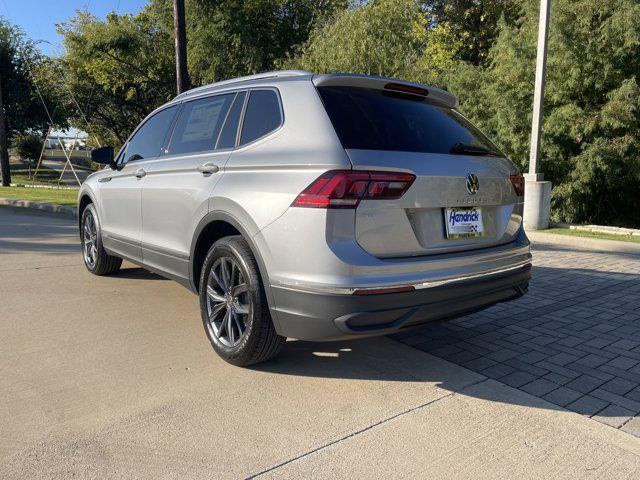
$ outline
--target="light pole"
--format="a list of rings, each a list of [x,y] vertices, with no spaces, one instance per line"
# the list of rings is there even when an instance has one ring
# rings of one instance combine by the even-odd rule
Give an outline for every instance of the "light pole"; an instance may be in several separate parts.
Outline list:
[[[549,222],[551,191],[551,182],[545,181],[543,175],[539,170],[540,150],[539,152],[544,94],[549,18],[551,0],[540,0],[540,10],[537,51],[533,112],[529,166],[529,173],[525,175],[524,225],[525,229],[534,230],[542,230],[548,228]]]

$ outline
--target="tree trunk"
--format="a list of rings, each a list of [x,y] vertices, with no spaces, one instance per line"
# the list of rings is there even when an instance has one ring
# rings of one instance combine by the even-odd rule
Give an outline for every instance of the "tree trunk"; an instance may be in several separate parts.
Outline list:
[[[0,168],[2,176],[2,186],[10,186],[11,181],[8,151],[5,120],[4,113],[4,109],[2,95],[2,82],[0,77]]]

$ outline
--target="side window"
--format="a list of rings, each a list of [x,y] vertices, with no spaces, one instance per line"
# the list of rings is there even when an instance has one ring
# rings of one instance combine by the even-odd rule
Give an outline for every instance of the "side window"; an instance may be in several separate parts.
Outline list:
[[[282,124],[282,119],[278,97],[275,91],[271,90],[255,90],[250,92],[250,94],[243,123],[240,145],[243,145],[263,136],[278,128]]]
[[[235,94],[226,94],[186,102],[177,122],[168,149],[168,154],[182,154],[213,150],[230,106],[234,98]]]
[[[176,104],[158,112],[146,121],[137,131],[130,140],[127,146],[124,158],[125,163],[131,161],[143,159],[153,158],[158,156],[164,143],[177,109]]]
[[[246,95],[246,92],[241,92],[237,94],[226,120],[217,142],[216,149],[234,148],[236,143],[236,137],[240,118]]]

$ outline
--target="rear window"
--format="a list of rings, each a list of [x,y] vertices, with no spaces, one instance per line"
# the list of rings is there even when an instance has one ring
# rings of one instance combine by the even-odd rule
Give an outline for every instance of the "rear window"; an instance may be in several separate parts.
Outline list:
[[[420,97],[407,94],[356,87],[318,87],[319,92],[332,123],[345,149],[359,149],[435,153],[445,154],[454,153],[471,153],[503,156],[494,144],[465,118],[453,109],[436,105]]]

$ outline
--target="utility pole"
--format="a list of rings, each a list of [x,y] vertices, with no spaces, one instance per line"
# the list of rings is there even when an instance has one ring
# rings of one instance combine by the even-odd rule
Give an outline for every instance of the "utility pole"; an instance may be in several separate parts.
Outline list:
[[[0,167],[2,178],[2,186],[10,186],[11,181],[8,151],[6,131],[6,126],[4,112],[4,108],[2,96],[2,81],[0,76]]]
[[[539,146],[541,134],[541,127],[544,96],[546,66],[550,0],[541,0],[538,37],[534,97],[532,126],[529,168],[529,174],[539,174]]]
[[[174,32],[175,44],[176,66],[177,95],[189,89],[190,84],[187,67],[186,37],[184,0],[173,0],[174,14]]]
[[[550,8],[551,0],[540,0],[540,9],[534,95],[533,112],[529,166],[529,173],[525,177],[524,225],[526,229],[539,230],[548,228],[550,211],[551,182],[544,181],[544,176],[539,171],[541,127],[542,120],[547,52],[547,46]]]

